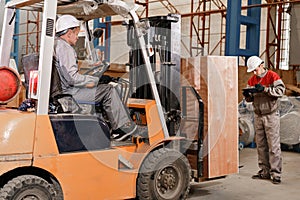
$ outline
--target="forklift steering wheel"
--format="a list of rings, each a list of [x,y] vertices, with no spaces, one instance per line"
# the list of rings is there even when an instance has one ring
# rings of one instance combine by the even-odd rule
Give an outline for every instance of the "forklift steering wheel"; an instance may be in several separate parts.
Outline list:
[[[104,61],[100,64],[95,66],[83,73],[85,75],[91,74],[89,75],[100,77],[109,69],[110,65],[108,62]]]

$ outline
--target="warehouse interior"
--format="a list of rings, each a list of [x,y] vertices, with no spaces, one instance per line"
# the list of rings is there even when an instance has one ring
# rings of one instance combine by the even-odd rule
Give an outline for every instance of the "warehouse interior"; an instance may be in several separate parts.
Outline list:
[[[181,19],[180,32],[180,57],[185,58],[198,56],[215,55],[223,56],[226,55],[235,55],[239,56],[238,61],[239,66],[245,66],[245,62],[249,54],[257,54],[264,60],[270,69],[279,70],[282,77],[286,84],[290,84],[289,91],[293,93],[298,91],[293,85],[299,85],[299,59],[296,52],[299,44],[298,23],[299,15],[297,11],[299,7],[297,0],[292,1],[249,1],[241,0],[236,2],[217,0],[204,1],[200,0],[193,0],[185,2],[173,0],[155,1],[157,0],[133,1],[128,0],[124,2],[135,3],[140,6],[138,10],[140,18],[155,16],[165,16],[169,14],[179,14]],[[94,21],[94,27],[101,27],[108,33],[100,40],[98,45],[101,50],[102,57],[114,63],[123,64],[128,62],[128,47],[126,43],[126,28],[122,25],[121,17],[113,17]],[[37,33],[41,32],[41,14],[31,11],[25,11],[18,14],[18,27],[15,40],[20,45],[14,46],[13,53],[13,57],[18,65],[22,56],[34,52],[38,51],[38,44],[40,40]],[[248,79],[242,68],[239,72],[239,85]],[[231,17],[239,19],[235,24],[226,25],[226,18],[229,13]],[[258,9],[259,13],[256,17],[247,16],[247,9]],[[247,28],[251,29],[259,28],[259,30],[247,34]],[[247,17],[251,20],[257,17],[257,21],[249,23]],[[1,1],[1,7],[4,7],[6,1]],[[242,97],[239,93],[239,101]],[[237,42],[229,41],[231,40],[237,40]],[[228,2],[231,2],[228,9]],[[4,19],[1,15],[0,19]]]
[[[284,198],[299,199],[298,183],[300,179],[300,171],[297,165],[300,161],[300,137],[299,133],[300,125],[300,60],[298,48],[300,44],[300,0],[151,0],[123,0],[129,4],[138,6],[137,11],[140,19],[149,18],[151,22],[156,23],[157,19],[168,19],[155,31],[166,32],[170,31],[172,39],[160,38],[161,44],[171,42],[168,51],[172,52],[170,66],[175,64],[180,74],[171,74],[181,80],[181,84],[194,87],[208,107],[204,114],[204,129],[208,132],[234,132],[238,128],[238,135],[217,135],[217,141],[212,141],[212,159],[207,162],[216,164],[220,160],[229,160],[233,163],[238,161],[238,172],[227,175],[202,183],[195,182],[191,184],[191,188],[187,199],[193,200],[200,199],[212,200],[219,199],[231,200],[240,199],[280,199]],[[256,55],[262,59],[267,68],[278,73],[286,87],[285,95],[280,99],[280,132],[283,163],[282,182],[279,186],[271,184],[269,180],[254,180],[250,178],[258,171],[255,137],[253,110],[251,103],[245,102],[242,92],[253,73],[247,73],[247,60],[251,55]],[[111,63],[110,67],[105,74],[114,77],[129,78],[129,63],[140,62],[133,60],[128,52],[135,44],[130,43],[128,32],[131,22],[126,20],[119,16],[113,16],[93,20],[89,22],[93,28],[101,28],[104,34],[94,42],[98,59]],[[42,24],[42,16],[39,12],[28,10],[17,10],[13,43],[10,66],[18,71],[24,82],[23,56],[40,52]],[[90,69],[92,51],[87,48],[84,34],[79,33],[79,39],[75,47],[79,60],[79,68],[84,72]],[[4,106],[10,108],[18,108],[22,102],[27,99],[26,89],[23,87],[17,97]],[[9,0],[0,0],[0,34],[4,15],[4,7]],[[237,138],[238,145],[232,149],[238,149],[238,155],[230,154],[230,147]],[[187,132],[192,132],[195,128],[191,123],[187,122],[182,124]],[[198,110],[193,101],[187,107],[187,112]],[[224,153],[217,147],[223,145],[228,147]],[[229,163],[225,170],[230,171],[235,171]],[[163,61],[158,59],[160,51],[157,51],[157,66]],[[174,89],[174,94],[179,97],[182,92]],[[192,139],[196,135],[187,133],[187,137]]]

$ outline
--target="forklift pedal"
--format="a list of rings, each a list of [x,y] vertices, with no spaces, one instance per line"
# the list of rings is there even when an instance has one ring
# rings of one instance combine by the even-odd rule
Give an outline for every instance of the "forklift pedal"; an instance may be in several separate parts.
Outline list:
[[[132,142],[136,144],[144,143],[148,143],[149,141],[149,139],[144,137],[138,136],[133,136],[132,138]]]

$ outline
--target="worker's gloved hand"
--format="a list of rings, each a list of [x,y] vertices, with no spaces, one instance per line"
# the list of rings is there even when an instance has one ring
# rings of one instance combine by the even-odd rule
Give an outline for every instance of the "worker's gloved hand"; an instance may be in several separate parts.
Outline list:
[[[249,91],[244,90],[243,93],[242,93],[245,98],[246,101],[249,102],[253,102],[253,97],[252,93],[249,93]]]
[[[264,86],[260,84],[256,84],[255,87],[256,88],[258,92],[263,92],[265,88]]]
[[[99,83],[102,84],[107,84],[112,81],[112,77],[111,77],[107,75],[102,75],[100,78]]]
[[[243,93],[242,93],[244,97],[250,97],[251,96],[249,92],[244,90]]]

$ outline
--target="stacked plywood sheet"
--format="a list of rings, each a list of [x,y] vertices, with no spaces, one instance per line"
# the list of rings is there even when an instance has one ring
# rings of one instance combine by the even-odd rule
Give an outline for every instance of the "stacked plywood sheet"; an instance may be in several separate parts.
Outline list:
[[[203,165],[205,178],[212,178],[238,172],[238,66],[236,57],[214,56],[205,56],[203,57],[197,57],[182,59],[181,66],[181,71],[182,77],[181,81],[182,85],[189,85],[193,86],[201,97],[204,103],[204,136],[203,140],[204,150],[204,161]],[[195,129],[197,129],[196,125],[187,124],[183,124],[187,137],[191,139],[196,139]],[[198,111],[194,100],[187,102],[187,114],[196,116]],[[188,99],[192,97],[187,95]]]

